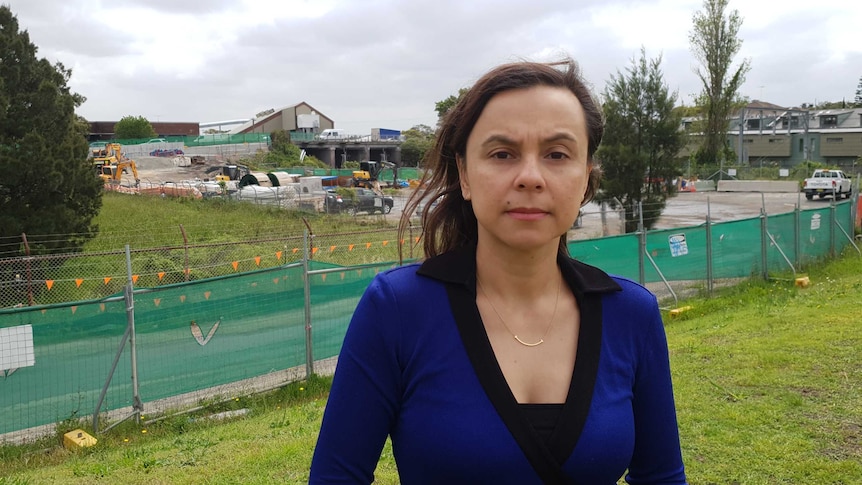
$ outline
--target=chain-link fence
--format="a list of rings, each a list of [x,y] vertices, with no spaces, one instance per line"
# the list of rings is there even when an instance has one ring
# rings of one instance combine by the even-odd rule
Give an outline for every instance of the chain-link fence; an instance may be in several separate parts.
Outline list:
[[[94,427],[103,429],[122,418],[198,404],[200,400],[234,396],[277,386],[307,375],[337,355],[353,309],[370,281],[378,272],[396,266],[400,248],[405,259],[419,256],[419,230],[413,229],[401,240],[394,228],[375,231],[274,237],[224,242],[197,242],[185,232],[181,245],[0,260],[0,290],[5,306],[17,305],[0,311],[0,441],[13,440],[66,419],[95,415]],[[681,284],[710,289],[720,279],[790,273],[811,262],[837,253],[852,244],[852,203],[844,202],[814,209],[739,220],[612,236],[569,242],[572,256],[608,271],[675,294]]]

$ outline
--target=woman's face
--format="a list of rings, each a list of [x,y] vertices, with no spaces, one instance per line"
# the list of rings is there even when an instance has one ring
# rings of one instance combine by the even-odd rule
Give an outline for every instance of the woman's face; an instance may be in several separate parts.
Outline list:
[[[573,93],[563,88],[539,86],[507,91],[495,95],[486,105],[468,137],[465,159],[459,159],[459,170],[462,195],[471,202],[478,222],[479,243],[519,250],[532,250],[552,245],[555,251],[560,238],[574,223],[584,196],[591,167],[587,155],[588,139],[585,116],[581,105]]]

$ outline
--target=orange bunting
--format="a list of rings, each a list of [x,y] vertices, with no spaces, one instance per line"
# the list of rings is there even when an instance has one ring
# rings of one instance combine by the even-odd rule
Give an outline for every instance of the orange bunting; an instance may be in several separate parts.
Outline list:
[[[259,266],[261,261],[261,257],[260,256],[256,256],[258,257],[255,257],[255,262],[257,266]]]
[[[357,274],[360,278],[362,274],[362,269],[357,269],[359,270],[355,270],[357,271]]]
[[[104,277],[103,280],[105,285],[107,285],[112,279],[112,277]]]
[[[278,284],[280,280],[280,278],[274,278],[273,281],[274,284]]]
[[[185,275],[188,276],[190,274],[191,270],[190,268],[186,268],[184,271]]]
[[[274,254],[276,254],[277,260],[281,260],[283,252],[282,251],[278,251]]]
[[[156,307],[160,306],[161,300],[160,298],[156,298],[153,300]]]
[[[231,264],[233,268],[235,271],[238,270],[238,261],[233,261]]]
[[[387,240],[382,242],[382,246],[385,246],[383,247],[387,246],[389,241]]]
[[[317,253],[319,249],[318,247],[314,247],[313,249],[312,247],[312,253],[313,255]]]
[[[206,300],[209,300],[211,293],[211,291],[207,291],[203,293],[205,294],[204,295]]]
[[[325,274],[321,274],[321,279],[324,283],[326,280],[327,274],[323,273]]]
[[[251,285],[251,287],[257,287],[257,282],[253,282]]]
[[[133,284],[136,284],[139,278],[139,275],[132,275],[132,280]]]
[[[366,244],[366,249],[370,249],[371,245],[371,243],[369,242],[367,243]]]
[[[45,282],[48,289],[49,290],[51,290],[54,284],[54,280],[46,280]]]
[[[184,303],[186,299],[186,296],[185,295],[181,295],[180,297],[180,301]]]
[[[332,245],[329,250],[331,251],[329,252],[333,252],[336,248],[337,247],[336,245]]]
[[[72,314],[75,314],[78,308],[78,306],[71,306],[71,310]]]
[[[79,278],[75,280],[76,283],[76,287],[80,287],[84,280],[85,279]]]
[[[47,310],[46,309],[42,309],[41,312],[43,315],[45,314]]]
[[[101,303],[100,306],[100,311],[104,312],[106,307],[104,303]]]
[[[348,251],[352,251],[355,245],[354,244],[350,244],[348,247]]]
[[[400,245],[404,245],[405,241],[403,238],[401,239],[400,240]]]
[[[345,278],[345,273],[343,272],[341,272],[340,275],[341,280],[344,280]]]
[[[418,243],[420,239],[421,238],[417,236],[416,238],[415,236],[415,242]]]
[[[292,251],[293,254],[296,254],[297,253],[299,249],[297,248],[293,248]]]
[[[159,281],[161,281],[166,273],[164,272],[161,272],[157,273]]]

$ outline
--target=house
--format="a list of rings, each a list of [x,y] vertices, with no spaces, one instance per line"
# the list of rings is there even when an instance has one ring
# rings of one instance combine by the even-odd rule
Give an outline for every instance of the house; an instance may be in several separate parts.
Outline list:
[[[737,155],[740,165],[754,165],[766,162],[785,168],[790,168],[807,160],[823,163],[850,172],[855,172],[862,168],[857,160],[862,154],[862,108],[849,108],[820,110],[808,108],[787,108],[756,100],[747,105],[729,119],[727,137],[729,145]],[[697,149],[699,137],[695,130],[697,120],[693,118],[683,118],[681,129],[691,134],[691,142],[685,147],[680,155],[686,158]]]

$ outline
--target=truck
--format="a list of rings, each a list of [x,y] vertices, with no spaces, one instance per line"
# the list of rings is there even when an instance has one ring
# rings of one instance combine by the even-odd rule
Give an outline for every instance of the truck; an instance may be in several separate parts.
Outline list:
[[[849,198],[852,192],[852,184],[851,179],[846,176],[843,171],[830,169],[818,169],[813,172],[811,177],[805,179],[803,185],[803,191],[807,200],[812,200],[816,194],[820,198],[827,196],[832,196],[834,200],[840,200],[842,197]]]
[[[378,141],[399,141],[401,137],[401,131],[397,130],[381,128],[373,128],[371,131],[371,141],[377,142]]]
[[[352,173],[354,183],[354,187],[361,187],[371,189],[379,190],[379,175],[384,168],[392,168],[396,166],[393,163],[384,161],[362,161],[358,170],[354,170]]]

